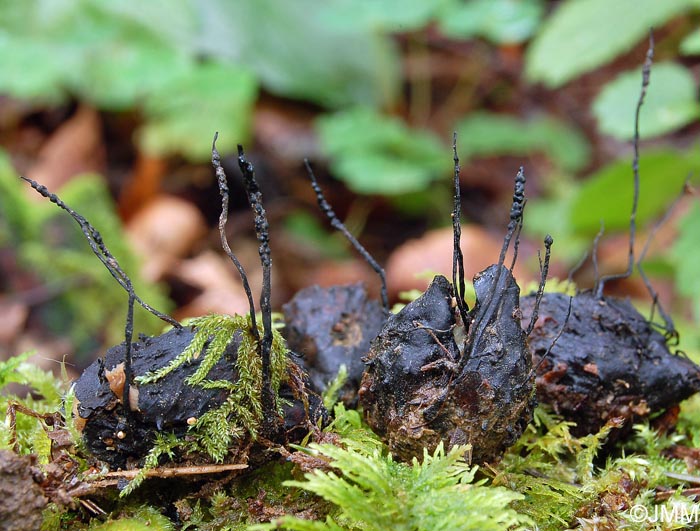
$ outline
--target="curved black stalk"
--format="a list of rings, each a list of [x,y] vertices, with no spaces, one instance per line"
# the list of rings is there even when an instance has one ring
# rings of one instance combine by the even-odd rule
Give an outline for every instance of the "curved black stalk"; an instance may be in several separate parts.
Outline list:
[[[570,319],[572,308],[573,301],[573,297],[570,295],[569,300],[568,307],[565,319],[557,334],[553,339],[546,351],[539,361],[536,366],[532,368],[531,374],[535,374],[544,361],[549,355],[559,339],[562,335]]]
[[[604,226],[604,222],[601,218],[600,228],[593,241],[591,255],[592,262],[594,274],[595,283],[594,288],[594,294],[598,294],[599,290],[600,277],[599,275],[598,252],[598,248],[600,240],[604,233],[605,228]]]
[[[262,317],[263,333],[262,339],[258,344],[262,362],[262,393],[261,400],[265,411],[270,415],[276,410],[276,401],[271,382],[271,353],[273,336],[272,329],[271,284],[271,271],[272,263],[269,242],[269,226],[262,200],[262,195],[255,177],[254,166],[247,160],[242,146],[238,144],[238,163],[243,175],[244,185],[250,206],[253,211],[255,231],[259,242],[259,254],[261,261],[263,276],[260,304]],[[270,423],[272,419],[266,418],[264,423]]]
[[[641,109],[646,95],[650,80],[650,76],[654,53],[654,42],[653,35],[650,30],[649,39],[649,46],[646,54],[646,58],[642,70],[642,84],[640,94],[635,111],[634,138],[633,142],[634,152],[633,163],[632,163],[634,183],[633,194],[633,201],[630,219],[630,228],[628,266],[626,272],[605,276],[600,278],[597,284],[595,294],[597,298],[601,298],[603,294],[605,283],[611,280],[625,279],[631,276],[634,268],[634,241],[636,233],[636,216],[637,212],[640,186],[639,169],[639,126]]]
[[[245,293],[249,303],[249,311],[251,322],[251,332],[258,343],[260,343],[260,337],[259,330],[257,326],[253,296],[245,270],[240,262],[232,251],[227,239],[225,231],[225,226],[227,222],[229,199],[229,190],[227,182],[227,177],[221,163],[220,156],[216,147],[216,142],[218,138],[218,132],[216,132],[212,144],[212,164],[215,170],[219,190],[222,200],[221,212],[218,225],[222,247],[238,271],[240,276]]]
[[[664,309],[658,299],[658,294],[651,284],[642,266],[642,262],[646,256],[650,245],[658,230],[669,218],[677,205],[690,188],[688,180],[686,180],[681,191],[668,208],[661,219],[656,222],[652,228],[637,261],[637,268],[648,292],[652,299],[652,315],[649,320],[652,321],[655,308],[658,308],[658,311],[664,323],[662,328],[667,341],[673,340],[677,345],[679,336],[671,317]]]
[[[452,280],[455,293],[455,297],[462,321],[466,332],[469,328],[469,321],[467,315],[469,308],[464,298],[465,292],[465,277],[463,255],[461,248],[461,203],[460,166],[457,151],[457,133],[453,132],[453,139],[454,181],[454,205],[452,214],[453,236],[453,261]]]
[[[122,394],[122,408],[124,416],[128,420],[131,416],[130,388],[132,377],[131,355],[133,332],[133,322],[135,297],[133,293],[129,293],[127,313],[125,328],[125,354],[124,373],[125,379]]]
[[[173,318],[153,308],[136,295],[131,281],[127,274],[122,270],[118,262],[105,245],[100,234],[87,220],[64,203],[57,195],[52,193],[44,186],[24,176],[19,177],[28,183],[41,195],[67,212],[77,222],[86,238],[93,252],[108,270],[112,276],[127,293],[134,296],[134,300],[146,310],[162,320],[176,328],[182,328],[181,324]]]
[[[380,277],[381,287],[381,298],[384,309],[389,312],[389,305],[385,271],[370,254],[350,232],[340,220],[326,199],[317,181],[308,159],[304,159],[304,163],[311,182],[311,185],[315,193],[319,207],[329,220],[331,226],[343,234],[355,249]]]
[[[544,262],[541,259],[540,254],[538,250],[538,258],[540,261],[540,270],[541,276],[530,322],[526,331],[526,336],[529,336],[533,330],[538,317],[539,307],[543,296],[547,278],[551,253],[551,247],[553,243],[553,238],[549,234],[544,238],[545,252]]]
[[[52,193],[44,186],[26,177],[20,176],[24,181],[30,184],[33,189],[66,212],[78,223],[93,252],[108,270],[112,276],[128,294],[128,304],[125,328],[125,353],[124,366],[125,382],[122,395],[122,405],[124,416],[128,420],[131,415],[129,400],[129,392],[132,374],[131,346],[133,335],[133,321],[134,305],[137,301],[142,307],[157,317],[176,328],[181,329],[182,325],[175,319],[154,309],[136,295],[132,281],[106,246],[101,235],[86,219],[71,208],[56,195]]]

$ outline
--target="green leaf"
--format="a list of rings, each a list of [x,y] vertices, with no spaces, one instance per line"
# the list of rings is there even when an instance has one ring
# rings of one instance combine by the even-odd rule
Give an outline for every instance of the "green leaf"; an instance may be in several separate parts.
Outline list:
[[[700,103],[698,103],[695,84],[692,74],[685,68],[675,63],[666,62],[653,65],[648,91],[641,110],[640,121],[640,138],[648,138],[661,135],[677,129],[695,120],[700,114]],[[635,111],[641,88],[641,69],[621,73],[615,80],[606,85],[593,102],[593,109],[600,131],[621,140],[633,139]]]
[[[257,95],[257,87],[254,77],[248,71],[227,64],[215,63],[205,63],[150,96],[145,105],[147,122],[138,133],[138,141],[145,151],[159,155],[179,153],[194,161],[204,161],[211,157],[211,140],[215,131],[221,132],[218,148],[221,152],[232,151],[237,143],[244,143],[249,139],[252,108]]]
[[[323,116],[317,120],[316,124],[323,151],[331,158],[331,168],[337,177],[343,180],[353,191],[363,194],[402,194],[426,189],[432,181],[443,176],[449,171],[451,160],[449,152],[434,135],[424,131],[411,130],[397,118],[380,115],[366,108],[358,108],[349,111]]]
[[[439,26],[442,32],[451,37],[460,38],[468,38],[476,36],[481,36],[495,43],[519,43],[528,39],[535,31],[544,13],[544,6],[541,0],[520,1],[516,0],[472,0],[467,2],[451,2],[448,8],[443,10],[439,19]]]
[[[680,44],[680,50],[683,55],[700,55],[700,29],[697,29],[685,37]]]
[[[662,26],[666,21],[684,12],[690,4],[690,0],[596,0],[570,0],[561,4],[543,26],[540,32],[530,46],[526,58],[526,75],[529,80],[542,83],[551,89],[560,86],[582,74],[606,63],[629,49],[648,34],[649,28]]]
[[[234,2],[223,0],[204,0],[196,3],[203,26],[199,44],[202,52],[221,59],[247,65],[257,75],[267,90],[289,97],[307,99],[320,104],[335,107],[359,103],[374,106],[390,105],[397,97],[399,82],[399,66],[397,50],[388,37],[375,31],[354,29],[342,30],[328,26],[323,19],[319,3],[315,0],[297,0],[290,2],[275,0],[241,0]]]
[[[700,321],[700,278],[697,265],[700,261],[700,204],[696,200],[691,209],[684,217],[679,225],[679,235],[673,246],[672,253],[676,266],[676,286],[680,293],[691,298],[693,310],[696,322]]]
[[[512,116],[492,113],[479,112],[471,114],[457,126],[459,150],[464,158],[507,154],[512,155],[527,155],[533,152],[543,152],[554,162],[563,169],[569,171],[577,171],[587,164],[590,156],[590,149],[584,136],[576,129],[551,117],[541,117],[526,121]]]
[[[428,24],[438,10],[445,4],[452,0],[424,0],[420,2],[407,2],[403,0],[339,0],[319,3],[319,20],[323,22],[330,28],[340,30],[346,30],[350,29],[362,31],[371,30],[389,32],[405,32],[419,29]]]
[[[588,178],[581,186],[573,199],[569,213],[571,226],[574,231],[585,234],[592,235],[598,231],[603,220],[606,231],[627,230],[631,211],[633,188],[633,176],[631,161],[619,160],[605,167]],[[689,175],[697,170],[700,165],[700,156],[695,152],[698,148],[694,148],[688,153],[667,149],[649,151],[640,157],[640,192],[637,219],[637,224],[643,224],[659,215],[680,191],[681,187]]]

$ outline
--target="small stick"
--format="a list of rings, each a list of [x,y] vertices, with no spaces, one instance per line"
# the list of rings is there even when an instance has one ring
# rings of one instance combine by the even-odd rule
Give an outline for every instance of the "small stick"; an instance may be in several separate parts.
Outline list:
[[[455,292],[455,297],[465,330],[468,331],[469,327],[469,322],[467,314],[469,309],[464,297],[465,293],[465,275],[463,254],[461,248],[461,203],[460,168],[459,160],[457,150],[457,133],[453,132],[453,139],[454,183],[454,205],[452,214],[453,236],[453,258],[452,279]]]
[[[553,243],[553,238],[549,234],[544,238],[545,252],[545,257],[543,263],[538,250],[538,258],[540,261],[540,267],[541,277],[537,292],[532,314],[530,322],[526,331],[526,336],[529,336],[534,328],[536,321],[538,317],[539,307],[543,296],[547,278],[551,253],[551,247]]]
[[[311,186],[315,193],[319,207],[329,220],[331,226],[343,234],[355,249],[380,277],[381,287],[381,298],[384,309],[389,312],[389,305],[385,271],[370,254],[349,231],[339,218],[325,198],[324,194],[317,181],[308,159],[304,159],[304,163],[311,182]]]
[[[219,191],[222,199],[221,213],[219,219],[219,230],[222,246],[227,255],[233,263],[240,275],[244,290],[249,303],[249,313],[251,321],[251,331],[256,341],[260,343],[260,334],[257,326],[253,296],[245,270],[240,262],[232,251],[226,236],[225,227],[227,220],[229,200],[229,190],[227,182],[228,180],[222,165],[219,153],[216,147],[216,142],[218,138],[218,132],[216,132],[212,144],[212,162],[217,178]]]
[[[633,193],[633,203],[630,218],[630,228],[628,264],[626,272],[605,276],[598,280],[595,294],[596,298],[602,298],[606,281],[630,278],[634,268],[634,242],[636,231],[636,217],[638,205],[640,185],[639,168],[639,127],[641,110],[650,81],[650,76],[654,53],[654,43],[653,34],[650,30],[649,39],[649,44],[644,64],[642,70],[642,84],[639,98],[637,104],[635,114],[633,148],[634,146],[634,155],[632,164],[634,184]]]
[[[255,230],[259,244],[259,254],[262,266],[263,278],[260,300],[260,307],[262,316],[263,336],[259,344],[259,350],[262,362],[262,392],[261,401],[265,410],[270,414],[276,410],[276,401],[271,382],[271,355],[273,335],[272,326],[271,287],[271,269],[272,265],[271,252],[269,244],[269,225],[262,201],[262,195],[257,182],[253,164],[247,160],[242,146],[238,144],[238,164],[242,173],[249,204],[254,214],[254,222]],[[266,417],[266,421],[272,420]]]

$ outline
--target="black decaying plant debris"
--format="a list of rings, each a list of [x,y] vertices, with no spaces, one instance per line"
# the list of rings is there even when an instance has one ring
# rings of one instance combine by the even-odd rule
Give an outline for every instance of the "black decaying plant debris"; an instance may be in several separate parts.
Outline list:
[[[600,278],[593,290],[577,294],[572,300],[561,294],[549,293],[542,296],[539,320],[534,309],[538,302],[536,296],[525,296],[521,301],[524,313],[533,315],[532,322],[536,323],[529,342],[537,372],[537,397],[540,402],[548,404],[566,419],[575,422],[577,434],[596,433],[610,418],[617,417],[627,421],[627,430],[636,421],[664,409],[676,409],[677,404],[700,389],[700,367],[682,355],[675,355],[670,352],[667,342],[678,338],[671,319],[658,304],[656,295],[638,262],[638,267],[663,320],[662,334],[627,301],[602,295],[606,281],[628,278],[633,272],[637,208],[639,193],[639,117],[649,83],[653,52],[653,40],[650,36],[650,43],[642,73],[642,85],[635,116],[633,172],[634,192],[630,223],[628,267],[623,273]],[[602,233],[602,227],[594,242],[593,260],[597,272],[597,243]],[[553,348],[549,348],[554,336],[560,336]],[[565,317],[569,311],[571,315],[568,324]],[[640,262],[646,252],[646,246],[640,256]]]
[[[377,301],[370,299],[362,283],[324,288],[315,285],[301,290],[283,308],[285,320],[284,332],[289,348],[302,356],[298,362],[308,373],[315,390],[322,393],[335,378],[341,366],[346,365],[347,379],[338,396],[346,405],[353,406],[357,400],[357,393],[365,366],[362,359],[369,351],[370,342],[376,337],[386,321],[388,314]]]
[[[471,459],[476,463],[497,460],[505,449],[515,442],[531,419],[534,406],[534,375],[519,307],[520,290],[510,270],[504,266],[507,251],[514,236],[517,243],[523,215],[525,178],[522,168],[518,172],[508,227],[499,261],[476,276],[474,284],[477,299],[474,307],[469,311],[463,297],[463,270],[459,245],[459,163],[455,152],[455,204],[453,219],[455,245],[453,274],[458,290],[443,276],[437,276],[423,295],[389,318],[379,335],[372,343],[359,395],[368,423],[385,440],[393,454],[403,460],[422,457],[425,448],[430,452],[442,441],[448,446],[468,443],[472,445]],[[549,256],[547,252],[542,270],[544,276]],[[547,247],[552,244],[548,236]]]
[[[176,365],[157,378],[135,380],[168,367],[189,347],[198,329],[194,326],[184,327],[175,320],[152,309],[134,294],[131,281],[105,246],[99,234],[87,221],[41,185],[25,179],[40,193],[65,210],[78,222],[93,250],[129,295],[125,342],[110,349],[105,356],[89,366],[75,383],[75,402],[76,425],[81,432],[87,449],[95,456],[117,469],[138,461],[151,449],[157,433],[171,433],[179,437],[185,436],[201,416],[225,403],[232,390],[221,385],[194,385],[187,380],[196,372],[208,348],[208,344],[192,359]],[[319,396],[308,389],[308,380],[299,367],[290,361],[278,393],[272,389],[270,356],[273,344],[270,298],[270,272],[271,266],[267,220],[253,169],[239,145],[239,160],[249,201],[254,213],[256,233],[260,242],[260,255],[263,268],[263,286],[261,298],[263,334],[258,331],[252,295],[245,272],[230,248],[224,233],[228,206],[228,188],[217,150],[213,145],[212,160],[218,179],[222,200],[222,212],[219,225],[223,248],[239,270],[250,305],[250,334],[262,362],[262,378],[260,396],[263,414],[261,424],[257,430],[262,439],[281,444],[297,442],[326,415]],[[235,385],[239,378],[237,363],[244,330],[238,329],[230,338],[221,357],[206,374],[208,382],[230,382]],[[172,330],[155,337],[141,336],[137,342],[132,342],[134,302],[138,302],[173,326]],[[247,459],[248,455],[239,455],[250,450],[250,436],[239,438],[240,448],[230,448],[232,458]]]

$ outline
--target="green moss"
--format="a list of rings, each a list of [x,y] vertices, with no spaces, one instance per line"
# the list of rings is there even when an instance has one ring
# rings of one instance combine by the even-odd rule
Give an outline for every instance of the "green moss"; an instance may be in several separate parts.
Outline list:
[[[264,413],[260,399],[263,379],[262,364],[257,342],[252,332],[250,316],[209,315],[190,320],[188,324],[194,328],[194,336],[187,348],[166,366],[136,378],[136,382],[143,385],[156,382],[187,362],[199,360],[198,369],[185,381],[190,385],[210,389],[214,388],[227,390],[228,395],[223,404],[208,411],[196,420],[184,439],[179,439],[171,434],[157,434],[156,442],[144,460],[141,471],[122,492],[122,497],[130,494],[144,479],[147,471],[157,466],[163,457],[167,456],[172,460],[177,453],[203,453],[216,463],[223,462],[235,440],[242,440],[247,437],[255,441]],[[286,376],[289,360],[286,345],[279,331],[273,330],[271,357],[271,385],[275,395]],[[209,379],[208,375],[224,354],[227,347],[235,338],[239,340],[236,362],[236,372],[238,376],[235,381]]]

